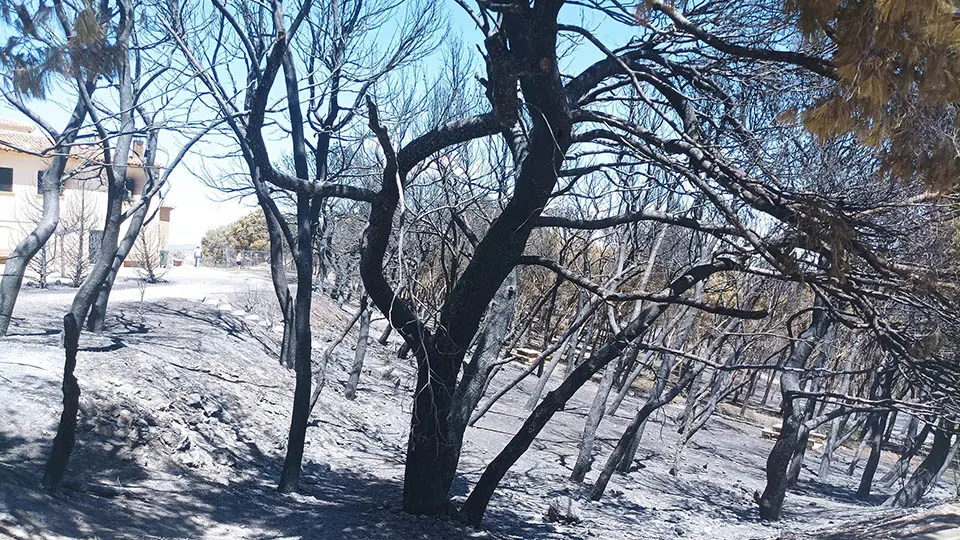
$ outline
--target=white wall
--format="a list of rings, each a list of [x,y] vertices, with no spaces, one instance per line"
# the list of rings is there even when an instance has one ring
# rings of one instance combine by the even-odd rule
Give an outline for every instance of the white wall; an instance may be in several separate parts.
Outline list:
[[[0,263],[34,227],[42,212],[42,196],[37,193],[37,173],[47,168],[49,160],[31,155],[0,150],[0,167],[13,168],[13,192],[0,192]],[[80,167],[81,162],[72,158],[67,167],[68,176],[60,199],[61,215],[77,207],[81,198],[86,196],[88,208],[92,206],[90,219],[94,230],[102,230],[105,219],[107,204],[106,182],[101,168]],[[146,228],[160,239],[160,249],[166,249],[169,223],[161,220],[159,214]],[[130,166],[127,176],[135,181],[134,193],[139,195],[146,181],[144,169]],[[135,245],[127,261],[135,261],[139,256]],[[155,210],[158,203],[154,201],[151,207],[151,212]],[[126,232],[127,224],[123,224],[121,236]],[[125,203],[125,209],[129,209],[131,203]],[[170,217],[169,209],[163,217]]]

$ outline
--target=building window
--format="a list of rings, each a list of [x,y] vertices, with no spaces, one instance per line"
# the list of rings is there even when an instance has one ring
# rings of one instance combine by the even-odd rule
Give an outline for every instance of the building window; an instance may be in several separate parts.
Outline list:
[[[0,167],[0,192],[13,192],[13,168]]]

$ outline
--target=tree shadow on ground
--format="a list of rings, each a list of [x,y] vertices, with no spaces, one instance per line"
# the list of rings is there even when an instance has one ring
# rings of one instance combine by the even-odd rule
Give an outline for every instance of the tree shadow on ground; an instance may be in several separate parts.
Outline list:
[[[136,464],[125,462],[104,445],[93,445],[72,459],[70,476],[80,475],[78,468],[100,470],[86,481],[69,483],[55,495],[46,494],[37,486],[42,468],[41,460],[0,462],[0,535],[15,538],[44,536],[52,533],[69,537],[132,538],[154,537],[195,538],[207,535],[226,538],[239,537],[291,536],[320,539],[331,538],[394,539],[461,538],[471,535],[472,530],[452,520],[413,517],[399,510],[401,484],[351,471],[334,471],[309,463],[305,465],[300,493],[282,495],[274,489],[274,467],[267,466],[252,478],[225,486],[182,470],[175,478],[142,469],[132,475],[151,482],[135,482],[123,487],[107,484],[108,476],[122,469],[129,480]],[[501,515],[497,525],[519,538],[536,538],[550,531],[549,527],[523,523],[519,516]],[[3,439],[3,447],[28,442]],[[86,464],[76,467],[78,460]]]
[[[887,498],[887,494],[883,493],[878,493],[875,485],[874,491],[870,496],[868,500],[860,500],[856,499],[856,488],[846,485],[839,485],[822,482],[814,478],[803,479],[793,488],[789,492],[794,494],[825,499],[848,504],[852,504],[868,506],[876,506],[880,504]]]
[[[65,484],[54,496],[39,488],[45,458],[52,440],[52,432],[35,429],[26,437],[13,435],[0,421],[0,537],[33,538],[57,535],[74,538],[214,537],[227,538],[252,538],[275,537],[393,539],[464,538],[475,532],[453,520],[411,517],[400,510],[402,484],[353,469],[333,469],[325,464],[305,460],[300,493],[284,495],[275,490],[282,454],[277,447],[265,448],[243,437],[248,412],[217,397],[224,411],[210,417],[200,407],[180,430],[190,442],[162,439],[171,429],[148,410],[138,409],[135,402],[95,390],[86,392],[77,433],[77,444],[69,462]],[[523,515],[493,509],[488,520],[504,537],[535,538],[555,536],[549,523],[527,523]],[[351,448],[349,452],[370,453],[370,459],[383,463],[385,450],[371,443],[366,450]],[[193,452],[205,454],[194,460],[182,459]],[[237,439],[227,446],[224,436]]]

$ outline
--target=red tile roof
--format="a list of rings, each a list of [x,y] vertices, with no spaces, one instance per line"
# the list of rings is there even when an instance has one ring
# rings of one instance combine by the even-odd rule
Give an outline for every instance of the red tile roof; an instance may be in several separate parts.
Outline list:
[[[53,140],[35,126],[4,118],[0,118],[0,151],[8,151],[25,154],[46,157],[52,152],[54,145]],[[78,144],[71,147],[71,156],[84,161],[100,163],[103,159],[102,149],[99,145],[85,144]],[[128,165],[140,167],[143,161],[132,150],[128,158]]]
[[[45,134],[32,125],[22,123],[0,117],[0,150],[4,150],[37,155],[44,155],[53,148],[53,141]]]

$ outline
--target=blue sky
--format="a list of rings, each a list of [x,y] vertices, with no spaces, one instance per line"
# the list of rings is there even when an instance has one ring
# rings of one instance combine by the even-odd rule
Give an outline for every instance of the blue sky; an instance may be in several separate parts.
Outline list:
[[[203,179],[238,171],[240,164],[237,160],[219,160],[211,157],[223,152],[216,140],[200,142],[171,175],[165,205],[174,207],[171,223],[170,245],[198,244],[206,230],[231,222],[258,208],[251,200],[242,201],[231,197],[205,184]],[[464,42],[468,53],[474,55],[474,68],[483,68],[475,45],[480,43],[482,35],[473,22],[454,2],[447,3],[451,34]],[[615,46],[626,41],[632,31],[607,19],[603,29],[597,28],[597,16],[584,16],[579,7],[567,6],[562,17],[594,31],[602,39]],[[66,122],[73,92],[54,89],[46,102],[27,102],[31,107],[42,115],[44,119],[59,128]],[[569,72],[576,72],[600,57],[601,53],[588,44],[578,46],[576,55],[565,59]],[[168,161],[175,155],[184,139],[165,133],[160,139],[160,154]],[[0,116],[26,120],[23,116],[4,101],[0,99]],[[270,144],[275,161],[281,159],[288,148],[284,141],[275,139]],[[424,69],[429,70],[437,64],[430,65],[443,53],[439,53],[425,61]],[[2,34],[11,30],[3,24],[0,28],[0,40],[7,41]]]

